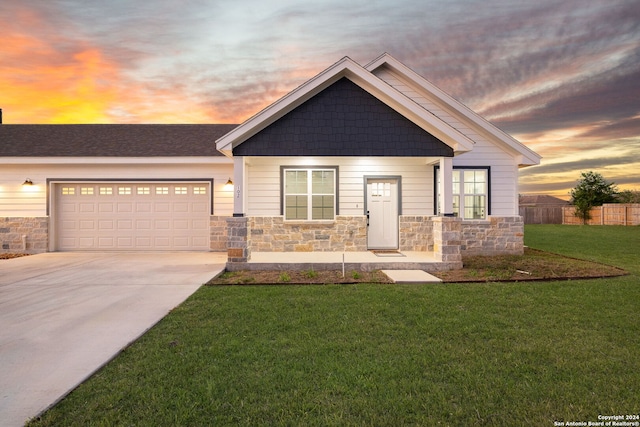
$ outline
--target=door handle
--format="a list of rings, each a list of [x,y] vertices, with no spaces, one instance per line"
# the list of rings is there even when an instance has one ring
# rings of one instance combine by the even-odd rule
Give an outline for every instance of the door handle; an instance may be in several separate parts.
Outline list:
[[[369,216],[369,211],[367,211],[366,216],[366,224],[368,228],[369,225],[369,220],[370,214]]]

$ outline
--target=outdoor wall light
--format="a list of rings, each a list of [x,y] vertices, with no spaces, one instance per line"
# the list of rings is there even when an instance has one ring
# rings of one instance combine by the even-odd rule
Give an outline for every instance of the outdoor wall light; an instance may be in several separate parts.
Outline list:
[[[33,185],[33,181],[28,178],[23,182],[23,184],[21,185],[26,186],[31,186]]]
[[[227,191],[233,191],[233,181],[229,178],[225,185],[224,186],[224,190]]]

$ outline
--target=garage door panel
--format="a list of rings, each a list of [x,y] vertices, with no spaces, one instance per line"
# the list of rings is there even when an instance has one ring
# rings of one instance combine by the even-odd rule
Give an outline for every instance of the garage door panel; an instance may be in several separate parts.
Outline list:
[[[78,244],[80,248],[85,249],[91,249],[95,248],[95,238],[93,237],[80,237],[78,240]]]
[[[56,194],[54,211],[58,250],[209,250],[209,215],[210,205],[209,186],[201,183],[159,184],[117,184],[113,183],[89,184],[58,184],[55,188]]]
[[[80,213],[94,213],[96,209],[96,207],[94,203],[80,203],[78,207],[80,208],[78,209]]]
[[[203,213],[208,211],[208,206],[206,202],[202,203],[192,203],[191,210],[191,212],[198,213]]]
[[[154,223],[154,229],[157,230],[168,230],[171,228],[170,225],[170,220],[155,220]]]
[[[144,230],[152,230],[152,221],[147,219],[143,219],[141,220],[136,220],[135,223],[135,229],[139,231]]]
[[[121,236],[116,238],[117,246],[120,249],[132,249],[134,248],[133,241],[132,237],[126,236]]]
[[[154,211],[160,213],[167,213],[171,212],[171,207],[170,203],[164,202],[156,202],[158,203],[154,203]]]
[[[78,207],[75,203],[64,203],[61,205],[61,209],[63,213],[74,213],[77,211]]]
[[[114,207],[113,203],[97,203],[98,207],[98,212],[103,213],[110,213],[114,211]]]
[[[209,222],[204,220],[192,220],[191,224],[191,228],[194,230],[207,230],[209,227]]]
[[[107,219],[102,219],[98,221],[98,226],[99,230],[105,230],[110,231],[115,229],[115,225],[113,220]]]
[[[189,230],[189,221],[187,220],[173,220],[172,223],[173,225],[173,229],[178,230]]]
[[[101,249],[112,249],[116,248],[114,238],[110,237],[99,237],[98,240],[98,244]]]
[[[189,203],[183,202],[173,203],[173,212],[176,213],[184,213],[189,212]]]
[[[82,230],[87,230],[91,231],[96,230],[96,221],[92,220],[80,220],[79,223],[79,229]]]
[[[152,207],[151,203],[136,203],[135,210],[136,212],[141,213],[148,213],[152,212]]]
[[[133,212],[133,203],[128,203],[118,202],[116,205],[116,209],[118,213],[129,213]]]

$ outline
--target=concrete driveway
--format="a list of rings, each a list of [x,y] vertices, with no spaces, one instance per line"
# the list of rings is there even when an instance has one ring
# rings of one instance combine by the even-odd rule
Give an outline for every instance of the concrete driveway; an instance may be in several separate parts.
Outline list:
[[[226,253],[86,253],[48,253],[7,260],[0,260],[0,418],[2,426],[21,426],[29,418],[34,417],[58,401],[150,328],[200,287],[224,268]]]

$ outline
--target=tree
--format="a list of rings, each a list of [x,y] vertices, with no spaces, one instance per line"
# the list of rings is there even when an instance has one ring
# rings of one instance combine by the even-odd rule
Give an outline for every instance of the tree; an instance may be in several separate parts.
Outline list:
[[[623,204],[640,203],[640,190],[625,190],[618,193],[617,196],[616,201]]]
[[[576,187],[571,190],[571,202],[575,207],[575,213],[578,218],[582,219],[585,224],[590,217],[590,211],[592,207],[599,206],[605,203],[610,203],[615,202],[617,193],[617,186],[612,182],[610,183],[605,180],[601,174],[590,171],[581,173],[581,177],[578,181]]]

